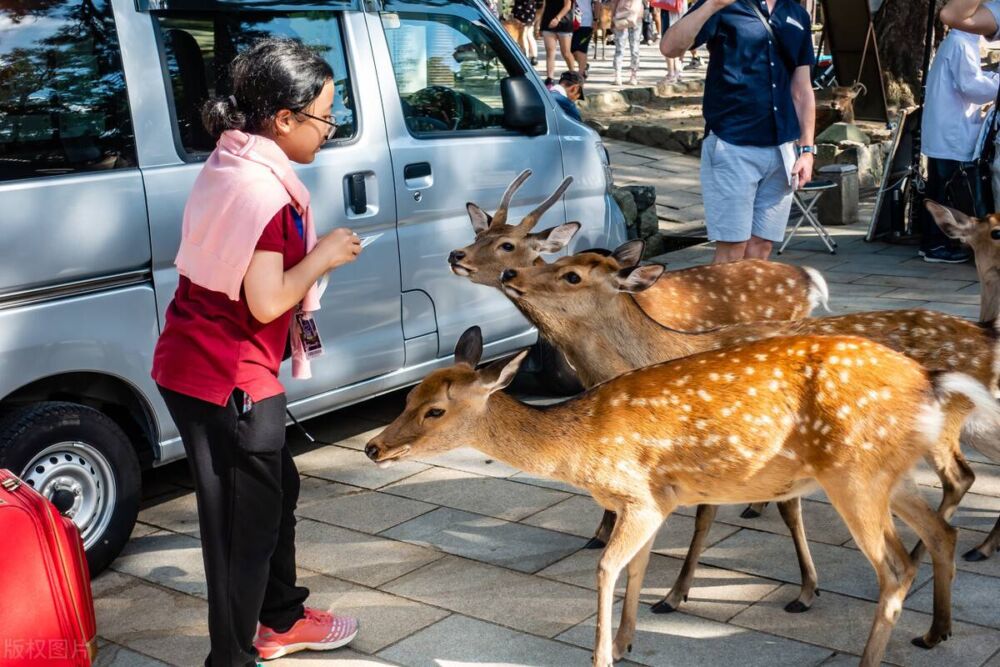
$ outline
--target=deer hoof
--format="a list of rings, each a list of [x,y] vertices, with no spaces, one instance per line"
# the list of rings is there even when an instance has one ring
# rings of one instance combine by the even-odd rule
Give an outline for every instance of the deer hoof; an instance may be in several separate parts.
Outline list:
[[[744,509],[740,516],[745,519],[755,519],[760,517],[761,513],[756,510],[751,506]]]
[[[799,600],[793,600],[784,607],[785,612],[795,614],[807,612],[811,609],[811,606]]]
[[[583,547],[584,549],[588,549],[592,550],[597,549],[602,549],[606,546],[606,542],[596,537],[592,537]]]
[[[951,636],[951,632],[948,631],[938,634],[931,632],[923,636],[914,638],[911,643],[916,646],[923,649],[931,649],[944,642]]]
[[[977,547],[965,553],[962,557],[964,561],[971,562],[980,562],[988,559],[989,555],[982,553]]]
[[[653,604],[650,610],[655,614],[667,614],[677,611],[677,607],[671,604],[665,599]]]

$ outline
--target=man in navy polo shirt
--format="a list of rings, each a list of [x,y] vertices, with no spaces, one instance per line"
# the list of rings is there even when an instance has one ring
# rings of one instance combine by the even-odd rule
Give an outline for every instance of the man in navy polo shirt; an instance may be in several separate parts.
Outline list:
[[[693,46],[706,45],[710,55],[703,106],[707,134],[702,148],[701,177],[709,239],[716,241],[715,263],[769,257],[773,243],[782,240],[788,220],[794,190],[811,180],[814,154],[815,101],[810,73],[814,60],[810,16],[795,0],[701,0],[679,21],[670,27],[660,45],[665,57],[680,57]]]

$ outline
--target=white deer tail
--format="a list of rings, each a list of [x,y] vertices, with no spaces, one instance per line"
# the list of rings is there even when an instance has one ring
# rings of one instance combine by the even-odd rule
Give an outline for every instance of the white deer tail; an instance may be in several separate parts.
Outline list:
[[[967,443],[992,460],[1000,461],[1000,406],[991,392],[980,382],[966,374],[954,372],[932,374],[933,391],[939,402],[958,395],[965,397],[973,403],[974,409],[967,419],[963,429],[963,435]]]
[[[809,300],[812,310],[821,305],[826,312],[831,312],[828,302],[829,298],[829,291],[827,283],[819,271],[811,267],[801,267],[807,275],[810,281],[809,292]]]

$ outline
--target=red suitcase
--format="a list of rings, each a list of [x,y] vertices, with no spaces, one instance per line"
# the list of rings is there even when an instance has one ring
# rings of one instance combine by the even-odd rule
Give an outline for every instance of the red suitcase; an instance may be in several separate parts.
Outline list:
[[[59,514],[54,505],[9,471],[0,469],[0,667],[62,666],[89,667],[96,654],[96,623],[88,568],[80,533],[73,522]]]

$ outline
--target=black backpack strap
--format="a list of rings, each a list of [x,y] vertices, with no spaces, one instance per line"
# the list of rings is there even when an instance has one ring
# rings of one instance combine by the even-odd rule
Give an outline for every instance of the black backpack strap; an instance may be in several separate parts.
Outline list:
[[[778,38],[769,20],[763,13],[754,0],[744,0],[744,4],[750,8],[764,26],[770,38],[774,44],[778,54],[790,75],[794,72],[795,68],[794,62],[786,51],[783,44]]]

